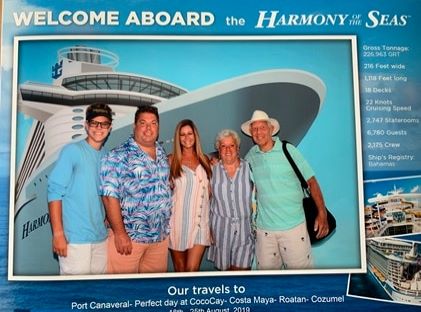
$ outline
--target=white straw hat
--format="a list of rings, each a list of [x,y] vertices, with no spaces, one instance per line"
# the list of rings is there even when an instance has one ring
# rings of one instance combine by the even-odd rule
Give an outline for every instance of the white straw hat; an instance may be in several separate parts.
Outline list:
[[[241,126],[242,131],[246,134],[246,135],[251,136],[250,129],[250,125],[255,121],[269,121],[270,123],[273,127],[272,136],[276,134],[279,131],[280,127],[279,123],[276,119],[272,118],[271,118],[263,111],[259,110],[255,110],[253,113],[252,118],[248,121],[244,122]]]

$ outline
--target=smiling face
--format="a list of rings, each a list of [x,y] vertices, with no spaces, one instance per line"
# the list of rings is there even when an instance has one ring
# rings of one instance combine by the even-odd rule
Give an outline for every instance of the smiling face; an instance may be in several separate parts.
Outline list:
[[[99,148],[104,142],[111,130],[111,121],[106,117],[102,116],[98,116],[90,120],[85,123],[85,127],[87,134],[87,142],[95,148]]]
[[[273,145],[272,134],[274,128],[273,127],[268,121],[262,120],[257,120],[259,121],[254,121],[250,126],[250,132],[252,136],[254,142],[259,146],[260,150],[265,151],[267,151],[271,149]]]
[[[179,134],[180,144],[182,148],[193,148],[195,145],[195,137],[194,132],[191,126],[187,125],[185,126],[184,126],[180,129]]]
[[[224,164],[231,164],[235,162],[238,158],[239,148],[235,139],[230,135],[231,136],[224,137],[219,140],[219,154],[220,158]]]
[[[155,146],[155,143],[158,137],[159,131],[159,125],[158,121],[156,117],[153,113],[145,112],[139,115],[134,125],[134,139],[140,146],[149,147]]]

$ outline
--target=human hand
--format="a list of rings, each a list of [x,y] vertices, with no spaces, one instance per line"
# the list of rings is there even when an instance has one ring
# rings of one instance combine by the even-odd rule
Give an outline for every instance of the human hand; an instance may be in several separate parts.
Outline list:
[[[212,166],[216,165],[219,161],[220,160],[216,157],[212,155],[209,159],[209,161],[211,165]]]
[[[115,245],[117,252],[123,255],[127,255],[131,254],[132,250],[132,242],[127,233],[120,233],[118,234],[114,233],[114,239]]]
[[[64,233],[53,234],[52,244],[53,248],[53,252],[57,254],[58,256],[65,257],[67,256],[67,246],[68,244],[66,239],[64,235]]]
[[[325,237],[329,232],[329,225],[327,219],[327,214],[325,210],[323,213],[321,213],[319,212],[315,220],[314,227],[314,231],[317,232],[316,237],[318,239]]]

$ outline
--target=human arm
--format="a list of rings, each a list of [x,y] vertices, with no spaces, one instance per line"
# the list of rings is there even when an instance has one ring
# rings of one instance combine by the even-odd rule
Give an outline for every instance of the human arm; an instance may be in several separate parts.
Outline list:
[[[329,230],[329,227],[327,219],[327,214],[323,197],[321,190],[316,178],[313,176],[307,181],[310,191],[312,197],[316,205],[318,211],[314,226],[314,231],[317,232],[316,238],[321,238],[327,235]]]
[[[47,196],[50,221],[52,232],[52,246],[53,252],[62,257],[67,257],[67,248],[68,242],[64,232],[63,217],[63,200],[68,194],[69,186],[73,177],[73,171],[80,160],[80,153],[78,147],[73,144],[65,146],[61,151],[52,171],[48,177]],[[70,205],[67,209],[73,209]]]
[[[169,183],[171,190],[174,190],[175,185],[174,184],[174,178],[173,180],[171,170],[172,164],[173,158],[174,160],[173,154],[170,154],[166,157],[168,158],[168,162],[170,169]]]
[[[212,167],[216,165],[219,161],[219,156],[218,152],[212,152],[207,155],[206,155],[209,160],[209,162],[211,166]]]
[[[121,208],[120,204],[119,199],[109,196],[103,196],[102,198],[106,212],[108,221],[114,233],[114,239],[117,252],[123,255],[127,255],[131,254],[132,250],[132,242],[125,229],[121,213]]]
[[[100,192],[107,216],[107,220],[111,227],[114,233],[114,241],[117,252],[123,255],[131,254],[132,248],[131,240],[126,231],[123,220],[121,210],[120,198],[119,197],[122,192],[120,178],[123,170],[120,168],[122,161],[116,153],[110,152],[101,159],[100,180]]]
[[[63,227],[62,216],[62,200],[56,200],[48,203],[49,212],[50,216],[50,221],[52,229],[53,238],[52,239],[52,244],[53,252],[62,257],[67,257],[67,245],[68,243],[65,236]]]

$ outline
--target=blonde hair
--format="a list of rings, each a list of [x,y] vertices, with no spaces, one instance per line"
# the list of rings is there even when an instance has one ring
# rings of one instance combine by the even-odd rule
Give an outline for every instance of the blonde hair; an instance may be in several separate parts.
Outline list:
[[[184,119],[177,124],[174,134],[174,140],[173,147],[172,158],[170,166],[170,179],[171,181],[181,176],[182,168],[182,147],[180,141],[180,131],[183,127],[188,126],[192,128],[195,139],[194,147],[194,151],[198,159],[200,164],[205,170],[207,174],[208,179],[212,178],[211,177],[211,169],[208,157],[204,154],[201,147],[200,138],[197,128],[191,119]]]

